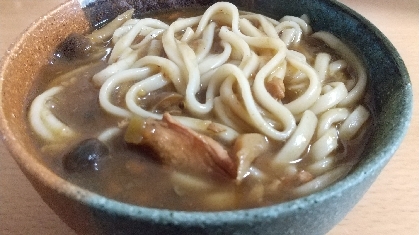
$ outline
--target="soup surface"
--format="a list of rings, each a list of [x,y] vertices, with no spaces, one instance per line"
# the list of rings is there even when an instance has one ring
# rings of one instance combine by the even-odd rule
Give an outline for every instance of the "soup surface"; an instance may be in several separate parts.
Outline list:
[[[368,137],[368,128],[371,124],[365,92],[366,74],[356,54],[334,36],[324,32],[313,33],[307,17],[285,16],[278,21],[260,15],[238,11],[234,5],[222,2],[205,9],[167,12],[151,14],[152,18],[132,19],[132,11],[126,12],[103,28],[86,35],[71,34],[57,49],[50,63],[41,73],[28,114],[28,120],[45,161],[59,175],[84,188],[113,199],[147,207],[193,211],[216,211],[260,207],[290,200],[321,190],[346,175],[358,160]]]

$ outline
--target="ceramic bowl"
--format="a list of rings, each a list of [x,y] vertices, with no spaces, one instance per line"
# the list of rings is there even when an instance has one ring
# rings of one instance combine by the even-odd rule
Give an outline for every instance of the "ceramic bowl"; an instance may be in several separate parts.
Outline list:
[[[265,0],[233,1],[241,9],[260,13],[278,19],[285,15],[308,15],[312,21],[311,25],[315,31],[322,30],[331,32],[354,48],[362,57],[368,72],[368,91],[372,98],[373,115],[375,124],[371,138],[362,154],[362,160],[345,178],[323,190],[305,197],[279,204],[261,208],[219,212],[185,212],[146,208],[111,200],[74,185],[59,177],[45,166],[29,135],[25,119],[27,112],[29,91],[40,68],[45,65],[54,48],[71,32],[86,32],[92,27],[97,27],[105,19],[114,17],[131,6],[136,8],[137,13],[190,6],[209,5],[214,3],[206,0],[196,1],[181,0],[161,1],[142,0],[136,1],[93,0],[88,1],[68,1],[30,26],[2,59],[0,74],[0,106],[1,128],[5,144],[23,171],[47,204],[72,228],[80,234],[237,234],[324,234],[339,222],[362,197],[399,146],[409,126],[412,107],[412,88],[406,68],[398,53],[385,36],[367,20],[355,12],[336,1],[316,0]]]

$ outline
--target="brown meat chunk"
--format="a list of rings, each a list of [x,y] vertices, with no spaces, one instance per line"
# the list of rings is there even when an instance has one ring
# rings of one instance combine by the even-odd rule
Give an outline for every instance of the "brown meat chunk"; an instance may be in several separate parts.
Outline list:
[[[266,82],[266,87],[267,91],[271,94],[271,96],[278,100],[280,100],[284,98],[285,96],[285,86],[283,80],[277,77],[273,77],[272,79]]]
[[[310,181],[315,178],[310,172],[302,170],[301,170],[294,174],[282,177],[281,180],[281,182],[287,185],[301,185]]]
[[[312,180],[313,178],[314,180],[314,176],[309,172],[303,170],[298,173],[297,177],[300,183],[303,184],[308,182]]]
[[[228,176],[232,178],[236,178],[237,172],[236,164],[221,144],[209,137],[198,133],[184,126],[178,122],[169,114],[165,113],[162,120],[148,119],[146,120],[142,129],[142,138],[140,144],[150,147],[156,154],[162,163],[172,166],[177,169],[189,173],[210,173],[217,172]]]

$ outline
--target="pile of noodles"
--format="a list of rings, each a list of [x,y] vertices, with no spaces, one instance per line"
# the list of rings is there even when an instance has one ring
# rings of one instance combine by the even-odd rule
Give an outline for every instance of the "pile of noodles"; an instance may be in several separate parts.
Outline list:
[[[248,132],[257,132],[274,141],[284,142],[283,147],[271,158],[274,164],[290,164],[299,159],[310,147],[310,155],[314,163],[305,169],[318,177],[296,189],[302,194],[329,184],[347,172],[349,166],[336,167],[335,152],[340,140],[352,139],[369,117],[369,111],[361,104],[366,88],[366,73],[359,59],[345,44],[331,34],[324,32],[313,33],[306,17],[285,16],[278,21],[258,14],[241,12],[231,3],[219,2],[208,8],[203,15],[189,18],[180,18],[169,25],[157,19],[128,19],[111,34],[113,47],[106,68],[93,76],[93,82],[100,88],[99,99],[101,107],[110,114],[128,119],[135,115],[161,119],[162,114],[145,109],[141,102],[141,97],[170,85],[176,92],[184,97],[185,116],[175,116],[176,120],[201,133],[207,132],[208,120],[216,120],[224,129],[213,137],[226,144],[232,143],[239,135]],[[63,89],[62,84],[46,91],[35,99],[30,110],[30,121],[37,134],[46,140],[53,141],[65,136],[72,136],[74,131],[55,117],[49,109],[47,101]],[[289,48],[298,48],[301,39],[309,36],[323,41],[343,59],[333,60],[332,55],[321,51],[313,58],[303,51],[299,52]],[[265,85],[273,79],[281,79],[285,85],[285,94],[295,94],[285,101],[272,96]],[[112,94],[123,84],[129,84],[124,93],[124,103],[113,101]],[[336,78],[338,74],[350,66],[354,72],[348,79]]]

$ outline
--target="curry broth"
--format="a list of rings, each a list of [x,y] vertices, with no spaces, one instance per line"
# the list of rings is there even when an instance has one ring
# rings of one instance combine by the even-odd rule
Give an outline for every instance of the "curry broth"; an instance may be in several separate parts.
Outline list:
[[[57,174],[75,184],[97,193],[116,200],[141,206],[166,209],[193,211],[206,211],[229,210],[259,207],[295,199],[295,195],[289,192],[294,186],[292,180],[286,181],[280,181],[275,179],[282,179],[287,176],[283,171],[269,172],[270,178],[264,182],[252,179],[245,179],[239,185],[235,180],[219,175],[206,180],[211,184],[196,192],[175,188],[173,184],[174,170],[168,166],[164,166],[149,155],[153,155],[148,149],[128,144],[124,141],[123,132],[114,137],[109,147],[109,156],[98,161],[97,170],[81,172],[70,173],[63,169],[63,156],[82,140],[95,137],[106,128],[120,124],[126,120],[112,116],[103,111],[98,102],[99,88],[93,85],[91,77],[106,66],[106,56],[99,60],[79,59],[70,62],[62,59],[56,54],[49,65],[45,67],[39,75],[39,82],[33,90],[37,93],[46,89],[51,86],[50,82],[60,76],[86,65],[86,69],[67,78],[68,86],[60,95],[55,97],[51,107],[52,111],[57,117],[80,133],[77,139],[59,146],[47,146],[34,134],[45,161]],[[366,142],[366,127],[361,134],[356,138],[346,143],[340,143],[338,157],[340,164],[352,163],[360,154]],[[256,160],[254,165],[265,170],[270,163],[269,159],[281,148],[282,144],[272,142],[270,151]],[[168,22],[186,13],[185,12],[163,12],[152,16]],[[300,170],[312,162],[305,153],[294,165]],[[98,52],[110,52],[110,46],[107,41]],[[186,16],[197,15],[196,11],[187,12]],[[314,44],[304,43],[303,46],[318,45],[316,41]],[[212,192],[212,197],[206,197],[208,191]]]

